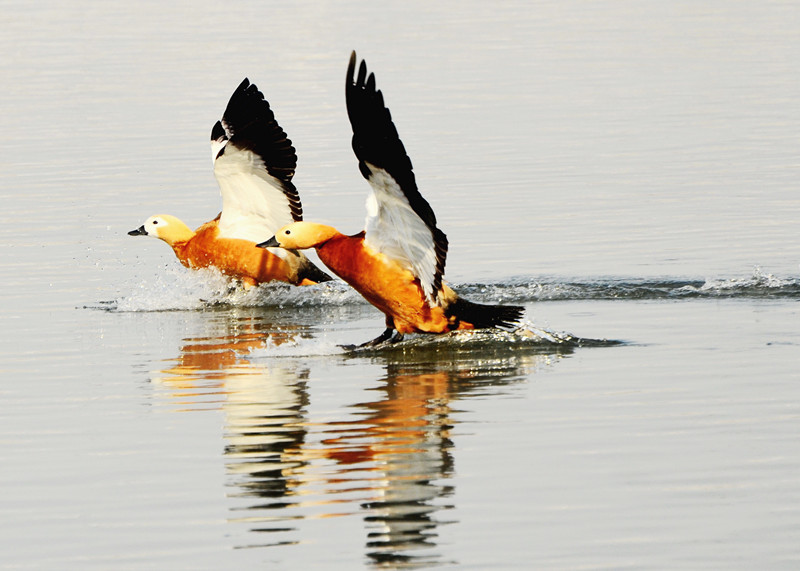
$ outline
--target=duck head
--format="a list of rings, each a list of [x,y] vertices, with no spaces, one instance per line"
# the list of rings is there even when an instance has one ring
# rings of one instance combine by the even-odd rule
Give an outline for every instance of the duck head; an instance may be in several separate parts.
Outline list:
[[[132,236],[150,236],[161,239],[170,245],[189,240],[195,233],[184,223],[179,219],[170,215],[156,215],[150,217],[143,225],[136,229],[127,233]]]
[[[275,247],[281,247],[287,249],[297,249],[301,250],[320,246],[340,233],[332,227],[321,224],[301,221],[287,225],[278,230],[274,236],[268,240],[257,245],[262,248]]]

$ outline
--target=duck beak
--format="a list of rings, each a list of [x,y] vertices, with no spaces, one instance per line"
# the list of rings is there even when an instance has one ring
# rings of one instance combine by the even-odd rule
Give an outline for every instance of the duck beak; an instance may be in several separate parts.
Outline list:
[[[144,225],[143,225],[136,229],[128,232],[128,235],[133,236],[146,235],[144,236],[148,235],[147,231],[145,230]]]
[[[271,238],[264,242],[257,244],[257,247],[262,248],[276,247],[280,247],[280,246],[275,236],[271,237]]]

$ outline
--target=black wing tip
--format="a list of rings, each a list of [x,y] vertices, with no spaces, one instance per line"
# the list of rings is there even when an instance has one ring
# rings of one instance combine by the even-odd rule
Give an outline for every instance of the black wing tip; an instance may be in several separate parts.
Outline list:
[[[347,75],[348,81],[351,82],[353,77],[354,72],[357,59],[356,51],[352,50],[349,61]]]
[[[379,102],[381,107],[385,108],[381,92],[376,89],[376,81],[374,73],[368,71],[366,60],[362,59],[358,67],[358,74],[355,73],[357,59],[356,52],[352,51],[347,70],[346,91],[346,100],[348,112],[351,122],[359,116],[352,113],[360,110],[355,105],[363,106],[368,101],[373,98],[378,98],[376,102],[372,103],[373,107],[377,107]],[[390,110],[386,109],[384,110],[388,114]]]
[[[440,276],[443,272],[447,246],[446,236],[436,227],[436,218],[432,208],[418,190],[411,161],[400,138],[390,112],[385,103],[382,92],[377,88],[375,75],[368,70],[366,61],[362,59],[356,72],[357,55],[353,50],[348,65],[346,91],[346,106],[353,133],[352,144],[362,176],[369,181],[373,174],[370,165],[383,169],[392,177],[401,188],[413,210],[434,233],[434,240],[437,245],[437,269]]]
[[[360,63],[357,76],[354,76],[356,59],[354,50],[349,61],[346,88],[346,106],[353,133],[352,140],[352,148],[359,162],[359,168],[363,176],[369,180],[371,171],[366,164],[367,162],[388,171],[407,192],[415,193],[417,189],[413,173],[413,166],[400,138],[390,112],[384,101],[383,94],[377,87],[374,73],[368,72],[365,60]]]
[[[269,103],[257,86],[245,77],[230,97],[221,121],[217,122],[212,130],[211,140],[215,141],[223,137],[230,139],[232,144],[238,148],[252,151],[261,157],[269,174],[285,183],[290,182],[294,175],[297,164],[296,150],[286,133],[278,123]],[[296,191],[292,188],[284,190],[287,196]]]
[[[210,137],[211,141],[216,141],[227,138],[226,132],[223,126],[221,121],[217,121],[212,129]]]
[[[223,120],[229,123],[242,122],[242,116],[252,115],[258,117],[273,118],[273,114],[270,107],[269,103],[259,89],[256,84],[251,83],[246,76],[243,81],[239,84],[230,97],[223,116]],[[235,119],[231,122],[229,119]]]
[[[347,73],[347,80],[348,84],[355,86],[356,82],[355,71],[358,60],[356,51],[352,49],[348,64]],[[361,61],[360,69],[365,68],[366,64],[365,60]]]
[[[250,86],[250,82],[248,78],[246,76],[241,83],[239,85],[234,93],[240,91],[244,91]]]

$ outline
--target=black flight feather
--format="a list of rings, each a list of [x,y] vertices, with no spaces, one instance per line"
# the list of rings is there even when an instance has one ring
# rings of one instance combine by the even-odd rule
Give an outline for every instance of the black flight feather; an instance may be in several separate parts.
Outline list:
[[[385,170],[399,185],[416,215],[427,225],[433,235],[437,264],[433,283],[434,295],[438,296],[444,271],[448,246],[447,236],[436,225],[436,217],[430,205],[421,195],[416,184],[412,163],[408,156],[391,117],[390,111],[386,108],[381,91],[376,89],[375,75],[367,72],[366,62],[362,60],[356,77],[356,54],[353,50],[348,66],[346,85],[346,103],[348,115],[353,131],[352,146],[359,163],[360,172],[368,181],[371,175],[370,164]]]
[[[262,159],[269,174],[279,182],[281,189],[289,201],[293,219],[297,221],[302,221],[302,207],[298,192],[292,181],[297,163],[296,151],[287,135],[276,121],[272,110],[257,86],[245,78],[231,96],[222,119],[215,124],[211,133],[211,140],[229,139],[228,144],[244,150],[250,150]],[[224,146],[219,154],[224,154]]]

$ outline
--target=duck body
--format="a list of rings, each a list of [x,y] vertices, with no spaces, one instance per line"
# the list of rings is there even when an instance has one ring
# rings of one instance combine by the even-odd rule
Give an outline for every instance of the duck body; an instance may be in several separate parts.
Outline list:
[[[283,250],[257,248],[255,243],[247,240],[222,237],[216,220],[207,223],[198,228],[190,240],[171,245],[180,263],[189,268],[216,268],[229,277],[240,280],[246,285],[253,286],[273,281],[284,281],[294,285],[311,285],[330,278],[313,265],[305,256],[299,253]]]
[[[442,333],[458,330],[510,326],[520,318],[523,308],[516,306],[484,305],[470,302],[462,298],[446,284],[441,283],[433,298],[426,293],[421,281],[408,264],[373,249],[365,238],[365,232],[350,236],[341,233],[333,227],[309,222],[297,222],[285,227],[273,238],[258,246],[269,247],[282,246],[299,249],[314,247],[320,259],[329,269],[352,287],[370,303],[385,314],[387,328],[384,334],[367,344],[389,340],[393,330],[399,335],[393,340],[400,340],[405,333]]]
[[[292,181],[297,161],[295,150],[283,129],[279,126],[269,105],[257,87],[245,79],[233,93],[221,120],[217,121],[211,130],[211,143],[214,172],[222,197],[222,213],[193,231],[178,218],[168,215],[151,216],[141,227],[127,234],[135,236],[144,235],[158,238],[169,244],[182,264],[192,269],[213,267],[248,287],[275,280],[297,285],[309,285],[330,280],[330,276],[318,268],[302,253],[283,249],[259,249],[256,244],[285,224],[302,219],[302,206],[298,192]]]
[[[257,246],[267,248],[280,247],[299,250],[315,248],[323,263],[386,315],[386,331],[362,347],[401,340],[406,333],[443,333],[455,330],[498,327],[511,327],[521,319],[525,308],[518,306],[485,305],[470,302],[458,296],[443,280],[449,243],[445,233],[438,228],[434,210],[418,190],[412,165],[372,73],[368,73],[363,59],[356,73],[356,55],[353,51],[347,70],[345,95],[348,115],[353,130],[352,145],[361,175],[368,181],[372,192],[367,197],[365,230],[353,236],[346,236],[330,226],[298,220],[279,229],[273,237]]]
[[[450,331],[454,325],[458,328],[458,322],[454,323],[449,320],[443,307],[429,304],[426,299],[420,282],[409,269],[385,255],[370,248],[365,244],[364,233],[353,236],[339,234],[316,248],[319,258],[325,265],[362,295],[365,299],[384,313],[387,318],[387,327],[391,327],[401,334],[422,332],[435,333]],[[473,328],[465,323],[463,328]]]
[[[253,241],[237,238],[229,238],[221,235],[218,218],[208,222],[193,231],[177,218],[167,215],[158,215],[151,218],[139,229],[129,232],[130,235],[153,235],[170,245],[181,264],[190,269],[215,268],[232,279],[238,280],[248,287],[274,281],[281,281],[296,285],[311,285],[330,280],[330,276],[315,266],[306,256],[299,252],[277,248],[259,249]]]

